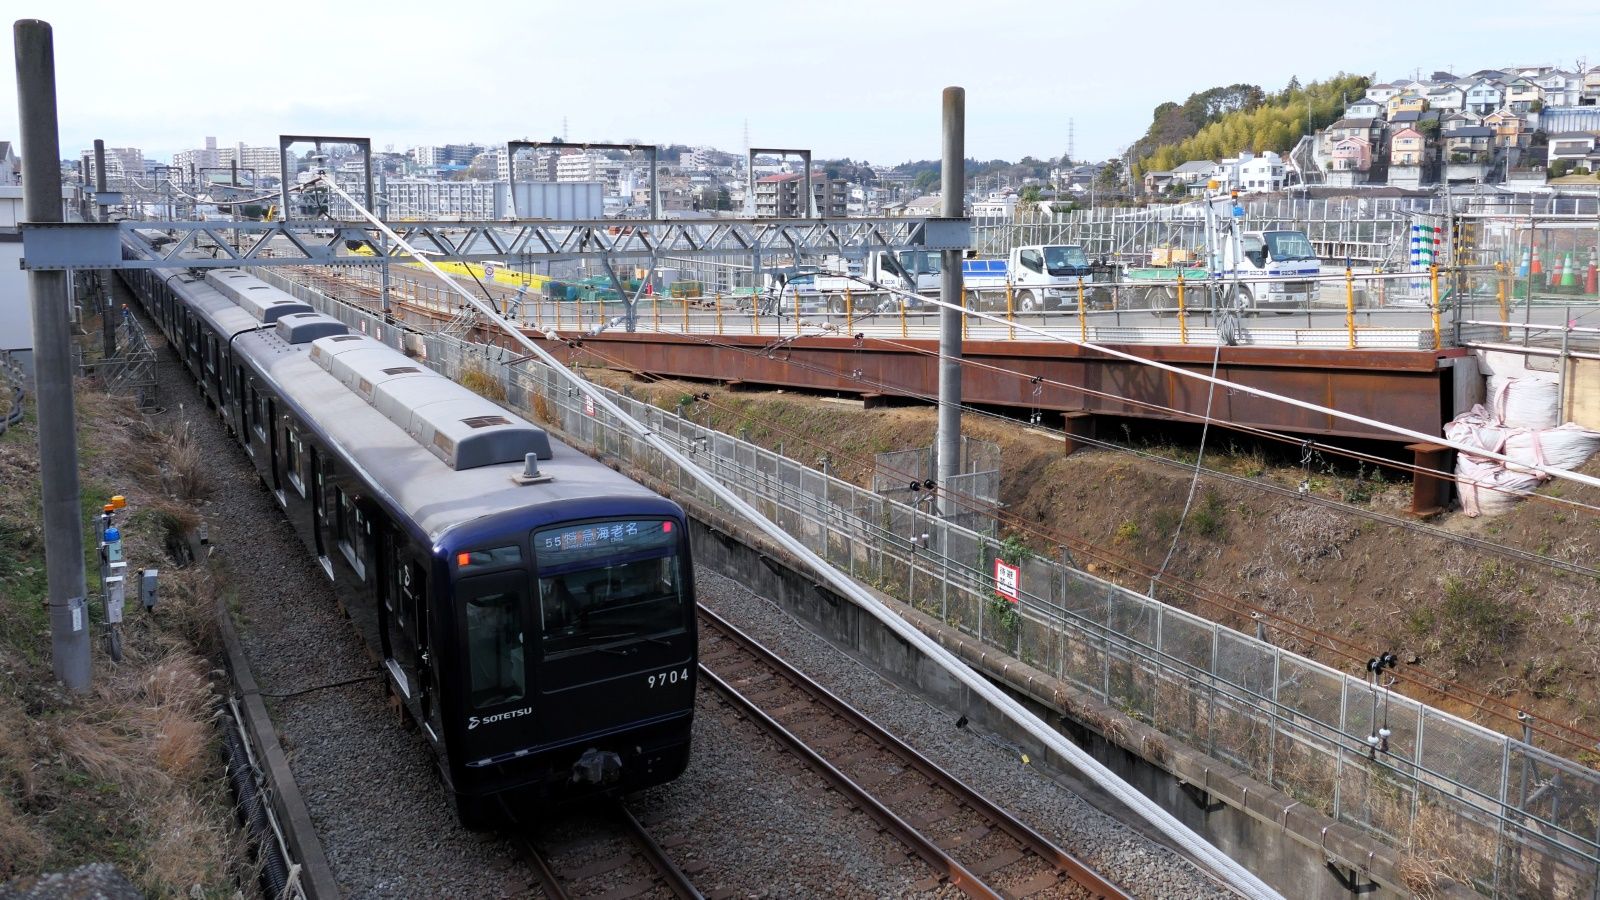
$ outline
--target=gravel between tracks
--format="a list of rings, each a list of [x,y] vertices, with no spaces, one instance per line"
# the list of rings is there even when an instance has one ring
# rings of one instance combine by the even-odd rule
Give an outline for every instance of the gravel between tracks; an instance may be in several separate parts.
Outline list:
[[[1018,753],[969,730],[955,728],[955,715],[894,684],[826,642],[772,602],[757,596],[735,581],[700,569],[696,575],[700,601],[769,647],[778,649],[786,660],[963,781],[1080,858],[1132,895],[1150,898],[1217,898],[1234,896],[1179,855],[1096,808],[1036,768],[1021,763]]]

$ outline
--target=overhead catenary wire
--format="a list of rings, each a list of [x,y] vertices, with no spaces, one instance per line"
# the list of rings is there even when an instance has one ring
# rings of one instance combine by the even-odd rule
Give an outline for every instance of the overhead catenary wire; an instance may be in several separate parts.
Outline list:
[[[474,309],[630,431],[685,472],[839,592],[924,654],[1034,738],[1069,762],[1087,777],[1142,817],[1236,889],[1248,897],[1273,898],[1281,896],[1251,872],[1192,831],[1165,810],[1125,782],[1088,754],[933,640],[773,522],[644,423],[639,422],[611,400],[606,393],[562,364],[554,355],[452,279],[445,279]],[[363,218],[443,280],[444,272],[327,176],[317,178],[342,197]]]

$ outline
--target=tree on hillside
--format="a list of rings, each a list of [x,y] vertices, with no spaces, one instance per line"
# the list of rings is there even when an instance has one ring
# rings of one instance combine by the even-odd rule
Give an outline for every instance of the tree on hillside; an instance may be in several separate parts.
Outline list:
[[[914,183],[917,190],[926,193],[936,185],[940,183],[940,173],[936,170],[930,169],[921,171],[916,177]]]

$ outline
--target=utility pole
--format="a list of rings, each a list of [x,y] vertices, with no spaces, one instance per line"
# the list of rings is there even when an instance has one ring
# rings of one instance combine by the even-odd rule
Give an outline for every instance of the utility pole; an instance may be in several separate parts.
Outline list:
[[[964,314],[963,303],[962,251],[944,250],[942,256],[941,301],[945,304],[940,313],[940,355],[937,441],[937,479],[941,514],[948,517],[958,512],[949,488],[949,480],[960,473],[962,378],[962,335]],[[947,218],[964,217],[964,88],[951,86],[943,91],[941,214]]]
[[[67,273],[62,271],[30,271],[28,276],[33,319],[41,480],[53,672],[71,693],[86,693],[90,684],[90,643],[87,618],[83,544],[68,310]],[[13,25],[23,169],[24,214],[26,223],[58,223],[63,221],[52,29],[46,21],[23,19]]]

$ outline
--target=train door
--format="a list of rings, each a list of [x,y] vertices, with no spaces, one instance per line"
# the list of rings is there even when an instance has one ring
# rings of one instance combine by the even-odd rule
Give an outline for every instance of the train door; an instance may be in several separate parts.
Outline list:
[[[379,567],[382,577],[374,581],[380,593],[379,613],[381,617],[385,662],[413,713],[437,742],[441,733],[428,664],[426,577],[424,570],[409,556],[405,534],[386,526],[378,543]]]
[[[314,544],[318,561],[330,579],[334,578],[332,564],[328,551],[330,520],[329,509],[331,501],[325,466],[322,454],[314,444],[309,449],[312,495]]]

